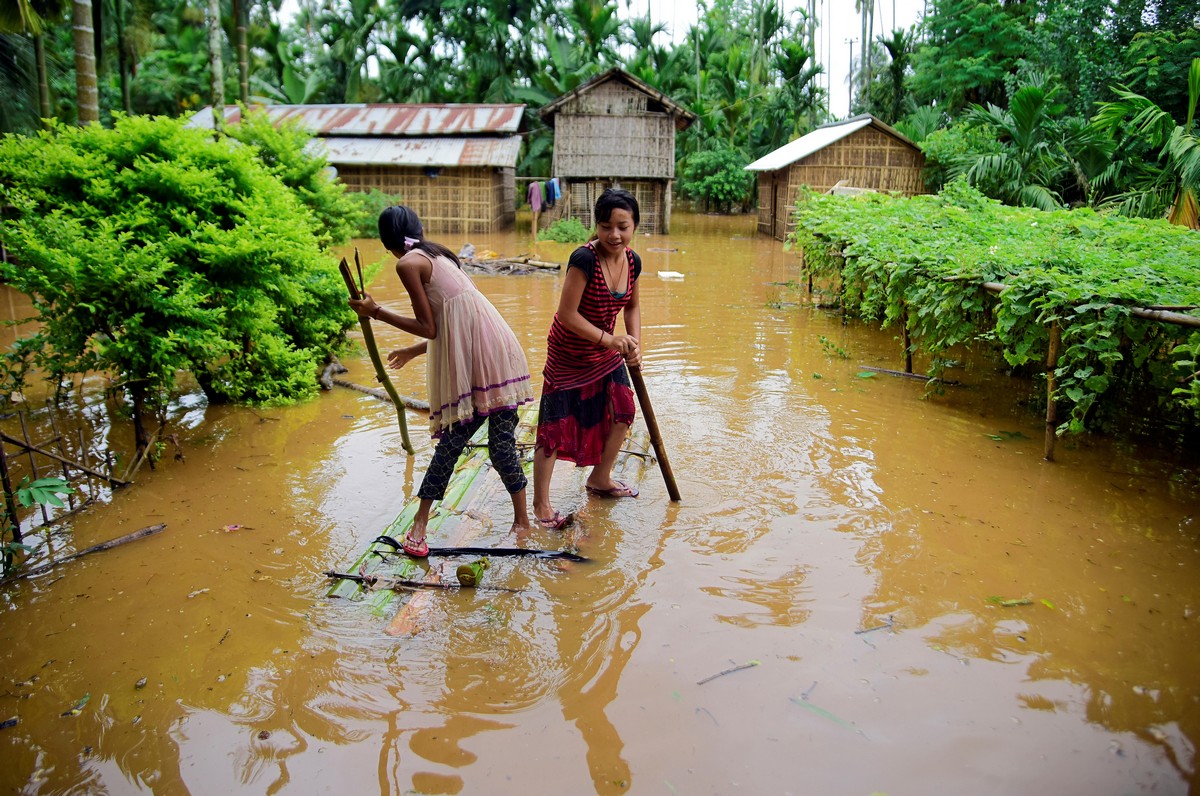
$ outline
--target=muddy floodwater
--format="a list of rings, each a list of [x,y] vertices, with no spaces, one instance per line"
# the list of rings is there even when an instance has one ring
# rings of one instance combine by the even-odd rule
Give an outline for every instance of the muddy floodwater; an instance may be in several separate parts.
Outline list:
[[[580,514],[574,529],[510,538],[511,507],[502,492],[477,505],[481,545],[579,549],[592,564],[496,558],[483,583],[521,590],[440,592],[424,599],[411,634],[386,635],[391,615],[327,595],[326,570],[347,567],[413,495],[432,451],[423,414],[407,413],[417,455],[405,457],[391,406],[341,386],[304,405],[273,410],[206,406],[199,395],[183,396],[171,418],[186,460],[171,458],[51,532],[35,532],[36,558],[54,558],[159,522],[166,531],[2,587],[0,722],[0,789],[7,793],[772,794],[1188,794],[1200,790],[1200,491],[1195,451],[1094,437],[1060,443],[1054,464],[1042,461],[1042,422],[998,363],[968,356],[944,394],[926,395],[923,383],[863,369],[903,367],[896,336],[817,308],[794,286],[800,263],[777,242],[755,237],[754,219],[677,215],[673,235],[639,238],[645,379],[683,499],[673,505],[656,467],[642,471],[638,500],[587,498],[582,473],[560,463],[553,485],[556,506]],[[560,274],[474,276],[522,340],[538,386]],[[389,265],[369,288],[380,301],[407,314],[407,298]],[[516,232],[469,242],[503,254],[531,251],[525,224]],[[419,360],[393,376],[400,393],[424,398],[424,364]],[[345,358],[346,380],[373,386],[371,365],[363,353]],[[384,351],[413,338],[375,324]],[[539,258],[565,262],[571,246],[541,243]],[[109,444],[128,450],[133,433],[118,424]],[[359,241],[368,263],[383,258],[377,243]]]

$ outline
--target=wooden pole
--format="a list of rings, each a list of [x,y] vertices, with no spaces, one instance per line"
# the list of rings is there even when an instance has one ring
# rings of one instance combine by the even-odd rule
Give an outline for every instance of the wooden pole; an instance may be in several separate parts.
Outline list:
[[[909,328],[907,306],[903,305],[901,310],[900,321],[902,327],[902,331],[905,361],[905,372],[909,374],[913,374],[912,351],[912,343]]]
[[[1055,394],[1057,386],[1057,381],[1055,373],[1061,340],[1061,328],[1058,322],[1054,321],[1050,325],[1048,351],[1046,364],[1047,378],[1047,401],[1044,444],[1044,461],[1054,461],[1054,452],[1057,436],[1056,429],[1057,423]]]
[[[396,408],[403,448],[410,457],[416,453],[410,440],[407,426],[403,399],[399,395],[386,372],[375,340],[369,319],[360,317],[359,321],[366,348],[375,370],[377,379],[384,387]],[[352,299],[361,299],[361,294],[352,277],[346,261],[344,257],[340,262],[339,269]],[[357,247],[355,251],[356,264],[362,273]]]
[[[23,437],[25,441],[31,473],[30,481],[36,481],[41,477],[33,453],[33,446],[26,421],[25,414],[19,410],[17,414],[19,419]],[[44,524],[49,524],[49,516],[45,504],[39,504],[39,508],[42,515]]]
[[[15,492],[12,484],[8,466],[8,458],[0,442],[0,480],[4,493],[5,514],[10,523],[10,527],[14,543],[20,543],[23,538],[20,519],[18,514],[14,497]],[[0,531],[0,541],[3,541],[3,533]]]
[[[629,371],[645,420],[650,435],[650,439],[657,458],[671,501],[680,502],[681,498],[661,437],[656,419],[640,369],[631,367]]]
[[[107,550],[120,545],[156,534],[167,528],[166,524],[157,524],[93,546],[62,558],[34,568],[25,572],[0,580],[1,585],[43,573],[61,564],[72,561],[92,553]]]

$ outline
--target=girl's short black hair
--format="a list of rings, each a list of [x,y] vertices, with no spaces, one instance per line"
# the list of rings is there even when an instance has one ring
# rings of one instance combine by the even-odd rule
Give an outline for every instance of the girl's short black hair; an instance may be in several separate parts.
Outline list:
[[[618,188],[606,188],[594,204],[594,217],[596,222],[607,222],[611,217],[613,209],[623,209],[630,212],[635,226],[640,225],[640,212],[637,200],[629,191]]]
[[[441,255],[448,258],[461,268],[461,263],[453,252],[443,245],[424,239],[422,224],[417,213],[410,208],[402,205],[393,205],[383,210],[378,221],[380,239],[386,249],[396,252],[406,252],[405,238],[416,239],[417,243],[411,246],[433,256]]]

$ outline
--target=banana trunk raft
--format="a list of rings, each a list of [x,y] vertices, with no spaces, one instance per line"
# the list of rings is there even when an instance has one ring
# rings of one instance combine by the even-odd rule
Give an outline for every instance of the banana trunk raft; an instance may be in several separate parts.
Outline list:
[[[396,548],[411,526],[420,500],[414,495],[406,502],[397,517],[375,536],[359,556],[339,571],[325,573],[335,580],[326,595],[366,603],[376,616],[394,615],[385,632],[395,636],[415,632],[417,614],[443,585],[459,586],[452,575],[444,585],[440,574],[442,558],[456,565],[477,556],[526,556],[585,560],[569,551],[526,551],[480,543],[481,536],[497,536],[492,522],[479,508],[497,502],[504,494],[503,485],[491,466],[487,450],[488,424],[484,424],[475,434],[457,462],[444,499],[432,511],[427,528],[431,557],[423,560],[413,559]],[[640,482],[649,466],[655,465],[647,430],[635,424],[623,445],[613,473],[625,481]],[[516,438],[526,474],[531,482],[538,409],[535,403],[522,407]],[[507,520],[499,527],[507,536]]]

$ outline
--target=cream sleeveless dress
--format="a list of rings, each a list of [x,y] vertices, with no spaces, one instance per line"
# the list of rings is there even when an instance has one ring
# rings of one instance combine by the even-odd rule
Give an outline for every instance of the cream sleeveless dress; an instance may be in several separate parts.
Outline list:
[[[527,360],[513,332],[495,308],[475,286],[469,277],[448,258],[436,256],[430,257],[433,274],[425,287],[437,329],[437,337],[427,342],[427,375],[430,406],[430,428],[433,437],[439,437],[443,430],[454,424],[533,401],[534,397]]]

